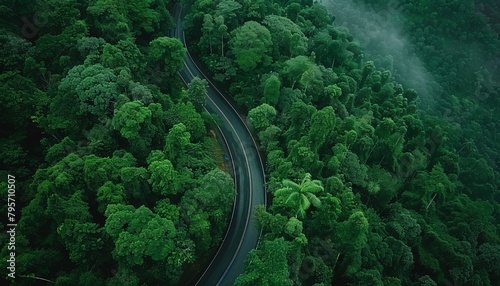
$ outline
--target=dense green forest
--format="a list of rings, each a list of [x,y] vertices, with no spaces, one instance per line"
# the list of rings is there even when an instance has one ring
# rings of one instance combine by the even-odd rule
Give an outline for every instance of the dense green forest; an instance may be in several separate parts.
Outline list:
[[[78,0],[50,1],[10,1],[1,5],[0,58],[2,70],[0,77],[2,130],[0,139],[1,173],[2,178],[12,175],[16,177],[16,285],[34,285],[48,280],[57,285],[164,285],[165,281],[175,285],[186,269],[193,271],[202,266],[219,245],[226,230],[234,198],[234,182],[226,170],[223,151],[214,135],[214,119],[203,108],[207,84],[206,80],[194,79],[186,89],[178,75],[186,52],[179,40],[165,36],[174,25],[169,11],[174,4],[163,0],[124,1],[106,0],[84,1]],[[8,235],[2,219],[2,262],[8,260],[11,250],[7,248]],[[1,185],[2,216],[7,214],[7,179],[2,179]],[[7,278],[6,267],[2,267],[2,279]]]
[[[254,221],[264,233],[257,248],[249,253],[247,267],[235,285],[494,285],[500,280],[499,177],[500,125],[500,74],[499,5],[496,0],[438,1],[378,0],[327,1],[295,0],[181,0],[188,10],[184,25],[190,52],[200,60],[216,83],[241,106],[258,139],[266,162],[268,196],[272,204],[258,209]],[[186,52],[179,40],[167,36],[175,24],[171,15],[174,0],[119,1],[115,0],[50,0],[30,2],[16,0],[1,3],[0,36],[0,120],[0,174],[16,176],[16,284],[95,285],[182,285],[182,276],[204,268],[224,236],[234,197],[234,183],[215,132],[217,120],[203,109],[207,81],[195,78],[186,88],[177,75]],[[2,220],[1,260],[9,260],[7,221]],[[8,183],[5,178],[0,181],[2,215],[7,214]]]
[[[309,0],[267,1],[196,0],[186,1],[190,8],[185,24],[192,53],[199,55],[214,79],[243,107],[247,108],[248,116],[267,159],[268,189],[272,203],[268,209],[258,209],[256,220],[264,234],[257,249],[250,253],[245,273],[238,278],[236,285],[492,285],[500,281],[499,192],[499,119],[499,72],[498,3],[493,1],[321,1],[324,5]],[[395,27],[392,35],[383,34],[377,29]]]

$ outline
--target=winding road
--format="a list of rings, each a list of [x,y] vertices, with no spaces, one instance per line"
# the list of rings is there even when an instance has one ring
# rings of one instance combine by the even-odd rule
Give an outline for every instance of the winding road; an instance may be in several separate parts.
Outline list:
[[[180,74],[184,82],[188,83],[196,76],[207,79],[209,86],[207,92],[206,110],[210,113],[215,114],[220,118],[219,130],[224,139],[232,164],[237,195],[234,203],[231,221],[225,237],[215,256],[207,267],[204,272],[197,275],[195,285],[232,285],[238,276],[244,269],[244,262],[250,250],[256,247],[259,237],[259,232],[254,224],[253,217],[255,207],[260,204],[266,204],[265,175],[262,160],[258,152],[257,145],[244,121],[232,105],[204,74],[188,52],[185,58],[184,67]],[[182,19],[185,13],[184,9],[177,4],[174,10],[174,18],[177,24],[172,34],[181,41],[187,49],[182,26]]]

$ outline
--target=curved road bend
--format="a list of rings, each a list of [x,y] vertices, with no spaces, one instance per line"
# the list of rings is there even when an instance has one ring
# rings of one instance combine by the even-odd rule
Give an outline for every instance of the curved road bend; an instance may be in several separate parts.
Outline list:
[[[257,145],[248,128],[235,109],[195,64],[188,51],[183,69],[180,73],[183,80],[187,83],[194,77],[205,78],[209,83],[207,94],[206,108],[210,113],[217,114],[221,121],[219,127],[225,138],[232,158],[235,178],[235,183],[237,194],[230,225],[222,244],[212,261],[203,273],[198,275],[197,285],[232,285],[238,276],[244,269],[244,262],[249,251],[256,247],[259,237],[259,233],[253,222],[254,209],[257,205],[266,203],[265,178],[262,160],[257,150]],[[186,46],[182,26],[183,10],[181,6],[177,4],[174,11],[174,15],[177,25],[173,33]]]

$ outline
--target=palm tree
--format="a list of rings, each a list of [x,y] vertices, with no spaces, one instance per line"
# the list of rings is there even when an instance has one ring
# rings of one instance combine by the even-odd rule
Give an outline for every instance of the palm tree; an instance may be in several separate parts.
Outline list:
[[[297,218],[297,214],[301,218],[305,218],[305,211],[312,205],[316,207],[321,207],[321,201],[314,193],[324,190],[324,189],[319,180],[311,180],[311,173],[306,173],[300,185],[288,179],[284,179],[282,183],[283,187],[275,191],[274,195],[277,197],[285,197],[285,205],[291,206],[295,210],[295,215]]]

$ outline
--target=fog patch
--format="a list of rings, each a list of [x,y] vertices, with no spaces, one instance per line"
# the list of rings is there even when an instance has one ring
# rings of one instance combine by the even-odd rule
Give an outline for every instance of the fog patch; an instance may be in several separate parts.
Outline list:
[[[364,49],[364,61],[372,60],[377,68],[383,68],[391,71],[395,80],[400,83],[406,88],[412,88],[418,91],[420,102],[420,108],[425,109],[432,109],[436,106],[435,97],[443,92],[443,88],[436,82],[431,74],[425,67],[423,63],[416,54],[414,49],[409,39],[405,37],[402,29],[398,27],[396,23],[401,23],[402,12],[396,1],[389,1],[385,10],[376,12],[370,6],[350,0],[323,0],[321,2],[335,18],[334,25],[348,28],[355,41],[358,41]]]

